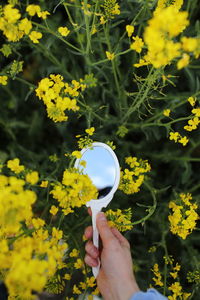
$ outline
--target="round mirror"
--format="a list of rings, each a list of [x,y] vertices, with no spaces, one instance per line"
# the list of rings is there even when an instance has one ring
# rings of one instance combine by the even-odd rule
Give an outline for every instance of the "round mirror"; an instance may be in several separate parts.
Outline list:
[[[105,144],[101,143],[96,143],[97,144],[102,144],[97,146],[94,142],[93,147],[85,149],[82,153],[82,157],[78,160],[78,168],[83,170],[83,173],[88,175],[98,190],[98,199],[104,198],[106,196],[111,192],[114,193],[118,186],[118,177],[119,167],[117,158],[113,151],[110,147]],[[82,167],[81,161],[86,163],[85,167]]]

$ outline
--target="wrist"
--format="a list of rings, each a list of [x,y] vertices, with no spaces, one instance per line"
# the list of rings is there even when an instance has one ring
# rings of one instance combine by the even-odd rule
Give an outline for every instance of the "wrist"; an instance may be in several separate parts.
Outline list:
[[[135,280],[125,281],[123,279],[119,287],[119,285],[118,285],[115,291],[115,295],[114,299],[119,300],[130,300],[131,297],[136,293],[140,291],[140,290]]]

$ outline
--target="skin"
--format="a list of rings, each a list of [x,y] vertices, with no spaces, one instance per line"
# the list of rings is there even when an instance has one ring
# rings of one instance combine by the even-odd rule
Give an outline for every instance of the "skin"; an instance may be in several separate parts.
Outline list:
[[[102,295],[105,300],[129,300],[136,292],[140,291],[135,279],[132,267],[132,261],[129,242],[127,240],[116,228],[110,228],[105,216],[102,212],[97,215],[97,226],[102,243],[102,250],[100,251],[94,246],[91,239],[93,234],[92,226],[87,227],[85,231],[85,236],[88,240],[85,246],[86,253],[85,258],[85,263],[91,267],[98,266],[98,258],[101,262],[101,267],[99,273],[97,277],[97,285]],[[89,211],[90,216],[92,211]]]

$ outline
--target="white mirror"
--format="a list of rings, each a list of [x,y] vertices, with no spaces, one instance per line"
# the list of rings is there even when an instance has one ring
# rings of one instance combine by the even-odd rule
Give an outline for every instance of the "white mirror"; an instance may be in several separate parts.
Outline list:
[[[112,199],[114,194],[118,187],[120,179],[120,169],[118,160],[113,150],[107,145],[99,142],[96,142],[86,148],[82,149],[81,154],[81,158],[76,160],[75,167],[83,171],[83,173],[88,175],[98,190],[98,199],[92,199],[87,203],[87,207],[91,207],[92,213],[93,235],[93,242],[98,249],[99,239],[98,231],[96,227],[96,217],[103,207],[106,207]],[[99,271],[100,265],[100,261],[98,267],[93,267],[93,273],[96,278]],[[82,161],[86,163],[85,167],[83,167]]]

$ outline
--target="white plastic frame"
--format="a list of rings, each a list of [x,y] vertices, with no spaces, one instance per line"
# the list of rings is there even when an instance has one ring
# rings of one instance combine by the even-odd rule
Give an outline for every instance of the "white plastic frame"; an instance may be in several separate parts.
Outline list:
[[[81,157],[80,159],[76,159],[75,164],[75,168],[79,168],[79,164],[85,152],[89,150],[93,147],[102,147],[108,151],[111,155],[113,158],[115,165],[115,171],[116,169],[114,185],[110,191],[106,196],[99,199],[95,199],[95,200],[92,199],[86,203],[86,207],[91,207],[92,213],[93,236],[93,242],[94,244],[98,249],[99,245],[99,234],[96,225],[96,218],[98,213],[100,212],[103,207],[107,207],[108,203],[109,204],[113,197],[119,185],[120,177],[120,168],[118,160],[116,155],[112,149],[107,144],[99,142],[94,142],[93,144],[88,147],[82,149],[81,152]],[[93,274],[96,278],[99,272],[100,264],[100,260],[99,263],[97,267],[92,267]]]

